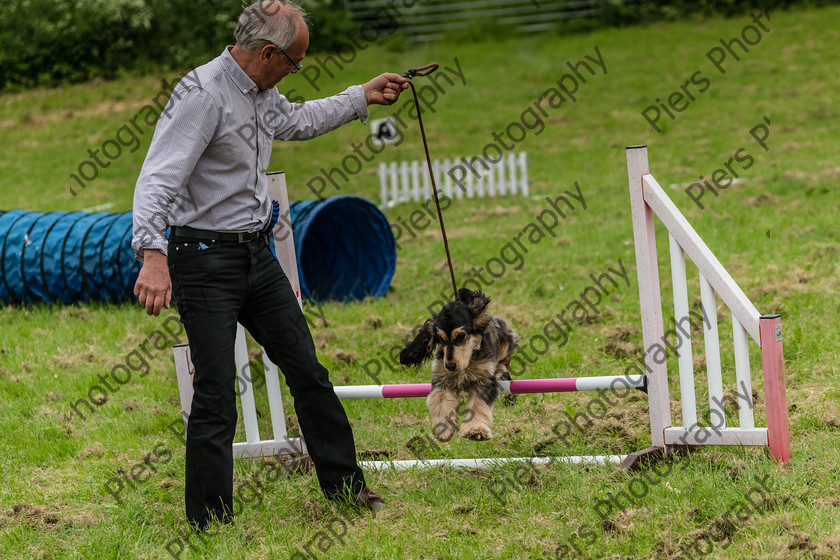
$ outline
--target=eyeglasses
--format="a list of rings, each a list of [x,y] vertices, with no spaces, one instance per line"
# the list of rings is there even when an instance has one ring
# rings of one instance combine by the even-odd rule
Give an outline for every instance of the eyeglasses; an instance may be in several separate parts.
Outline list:
[[[295,62],[286,52],[277,45],[273,45],[279,52],[283,53],[292,65],[293,69],[291,71],[292,75],[302,69],[302,58],[300,62]]]

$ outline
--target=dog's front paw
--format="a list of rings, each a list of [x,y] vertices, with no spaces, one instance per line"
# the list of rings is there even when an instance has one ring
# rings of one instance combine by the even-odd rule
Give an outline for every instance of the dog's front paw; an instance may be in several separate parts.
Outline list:
[[[491,430],[488,426],[478,425],[464,425],[460,432],[461,437],[475,441],[485,441],[492,438]]]

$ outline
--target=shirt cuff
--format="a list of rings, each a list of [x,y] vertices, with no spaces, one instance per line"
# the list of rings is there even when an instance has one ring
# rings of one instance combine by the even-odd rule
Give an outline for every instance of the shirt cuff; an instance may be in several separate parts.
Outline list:
[[[136,261],[144,262],[144,250],[158,250],[168,257],[168,241],[163,243],[153,242],[147,247],[134,247],[133,249]]]
[[[355,85],[350,87],[349,87],[347,91],[350,97],[351,104],[357,116],[362,123],[365,123],[369,114],[363,86],[359,85]]]

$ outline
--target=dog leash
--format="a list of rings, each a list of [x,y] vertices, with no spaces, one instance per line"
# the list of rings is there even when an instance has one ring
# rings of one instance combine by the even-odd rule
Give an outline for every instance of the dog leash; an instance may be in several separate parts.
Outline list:
[[[410,69],[403,74],[403,77],[407,78],[412,91],[417,112],[419,125],[424,146],[427,164],[442,234],[455,300],[459,299],[458,298],[457,288],[442,213],[440,206],[434,174],[420,109],[417,93],[414,85],[411,80],[416,76],[426,76],[438,69],[439,63],[431,63],[424,66]]]

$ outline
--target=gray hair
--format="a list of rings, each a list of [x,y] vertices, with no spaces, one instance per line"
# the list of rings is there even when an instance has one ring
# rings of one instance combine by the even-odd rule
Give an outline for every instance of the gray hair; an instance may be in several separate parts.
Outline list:
[[[245,8],[239,18],[234,34],[237,43],[246,53],[251,53],[268,43],[274,44],[283,49],[289,48],[293,43],[298,33],[300,23],[306,24],[307,13],[298,5],[288,0],[258,0]],[[286,12],[282,17],[276,17],[282,11]]]

